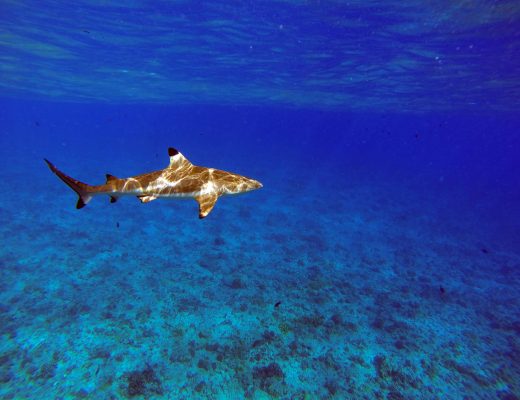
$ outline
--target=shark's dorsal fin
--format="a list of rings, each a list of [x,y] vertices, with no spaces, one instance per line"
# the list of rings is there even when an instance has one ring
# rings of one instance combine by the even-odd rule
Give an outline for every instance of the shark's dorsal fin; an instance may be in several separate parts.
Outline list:
[[[107,184],[111,182],[112,181],[117,180],[118,178],[110,174],[106,174],[106,182]]]
[[[192,165],[190,161],[181,153],[176,149],[171,147],[168,150],[168,154],[170,158],[170,163],[168,168],[175,168],[175,169]]]
[[[195,197],[195,200],[198,202],[199,206],[199,217],[200,219],[204,218],[211,212],[214,207],[216,202],[218,199],[218,195],[213,193],[209,193],[211,194],[206,194]]]

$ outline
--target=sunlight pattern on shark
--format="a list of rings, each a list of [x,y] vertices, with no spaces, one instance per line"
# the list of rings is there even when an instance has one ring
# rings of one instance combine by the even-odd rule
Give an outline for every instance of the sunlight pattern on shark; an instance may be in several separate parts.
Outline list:
[[[219,197],[223,195],[230,195],[248,192],[262,187],[261,182],[236,174],[212,168],[195,166],[177,150],[169,147],[170,164],[165,169],[122,179],[106,174],[106,184],[94,186],[83,183],[65,174],[49,161],[45,159],[50,169],[54,173],[79,195],[77,209],[83,208],[95,195],[109,195],[112,203],[116,202],[120,196],[137,196],[143,204],[159,198],[193,198],[199,203],[199,218],[204,218],[210,213]]]

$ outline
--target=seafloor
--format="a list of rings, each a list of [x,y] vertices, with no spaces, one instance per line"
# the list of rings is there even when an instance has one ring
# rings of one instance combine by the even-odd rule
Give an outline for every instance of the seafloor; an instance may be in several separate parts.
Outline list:
[[[196,203],[158,201],[143,205],[131,197],[110,205],[106,198],[96,199],[83,210],[74,210],[75,195],[41,164],[41,169],[28,185],[26,171],[2,173],[0,215],[0,286],[0,399],[301,399],[519,399],[520,387],[520,256],[488,226],[482,208],[467,207],[466,199],[444,191],[441,185],[428,191],[415,190],[412,184],[351,176],[330,180],[330,174],[306,176],[286,171],[264,178],[264,189],[239,197],[221,199],[208,219],[198,221]],[[70,166],[65,172],[82,176]],[[99,165],[90,168],[104,173]]]

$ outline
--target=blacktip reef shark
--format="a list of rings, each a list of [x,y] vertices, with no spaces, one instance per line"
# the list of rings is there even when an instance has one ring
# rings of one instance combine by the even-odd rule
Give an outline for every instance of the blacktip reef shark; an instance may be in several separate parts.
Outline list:
[[[81,210],[96,195],[109,195],[111,204],[123,196],[136,196],[144,204],[159,198],[193,198],[199,203],[199,218],[204,218],[211,212],[220,196],[244,193],[261,188],[262,184],[255,180],[236,174],[212,168],[208,168],[194,165],[177,150],[169,147],[168,152],[170,159],[170,163],[165,169],[122,179],[106,173],[106,184],[94,186],[83,183],[67,175],[45,158],[45,161],[51,170],[56,175],[77,193],[79,197],[76,208]]]

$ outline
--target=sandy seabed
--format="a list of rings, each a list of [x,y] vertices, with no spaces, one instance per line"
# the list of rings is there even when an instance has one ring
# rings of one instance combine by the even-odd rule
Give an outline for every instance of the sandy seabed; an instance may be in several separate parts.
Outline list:
[[[199,222],[196,203],[159,201],[144,205],[128,197],[115,204],[96,198],[84,210],[74,210],[75,195],[42,168],[42,178],[31,188],[4,198],[0,207],[0,289],[0,398],[7,399],[518,399],[520,391],[520,253],[501,245],[476,212],[451,209],[449,196],[437,190],[436,196],[386,182],[352,182],[335,186],[286,175],[282,191],[269,187],[240,197],[220,199],[211,216]],[[5,192],[11,186],[7,178],[0,183]]]

